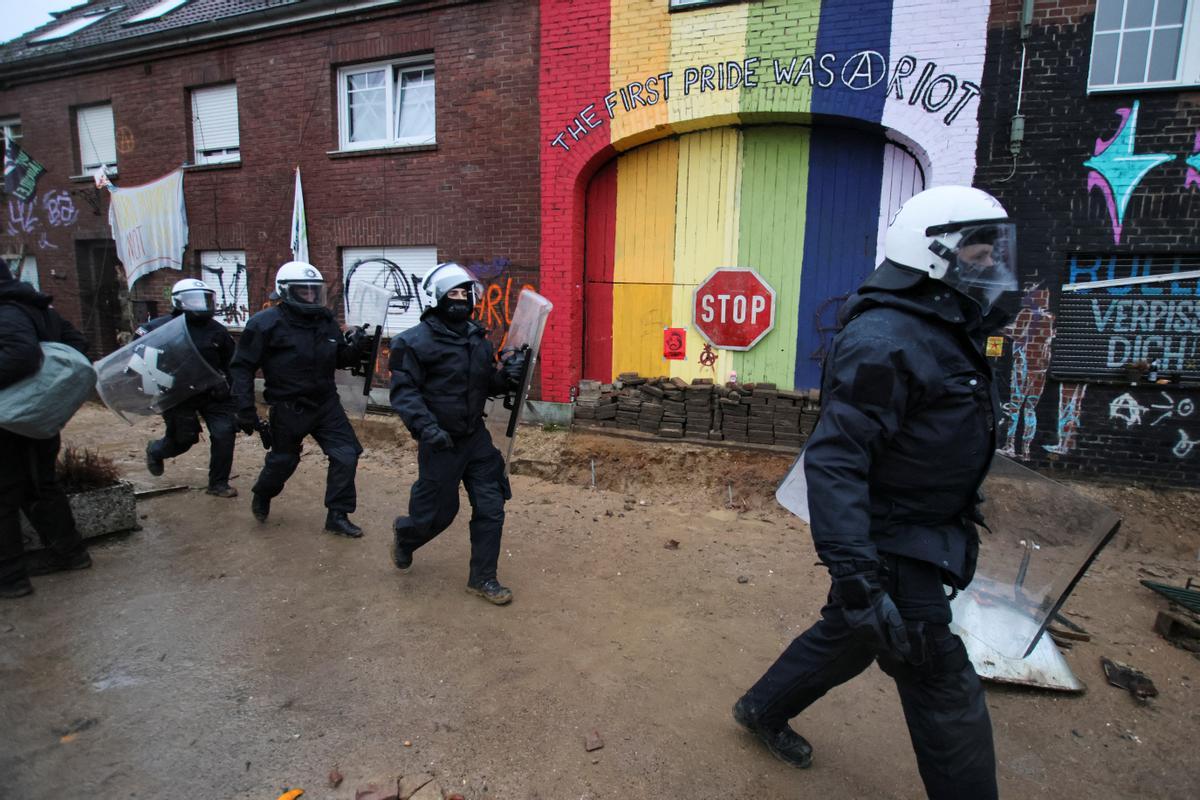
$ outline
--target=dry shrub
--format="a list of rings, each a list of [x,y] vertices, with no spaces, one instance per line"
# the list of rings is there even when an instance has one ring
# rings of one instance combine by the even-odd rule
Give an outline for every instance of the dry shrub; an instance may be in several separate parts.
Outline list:
[[[67,447],[62,452],[57,464],[57,477],[65,492],[69,493],[78,493],[113,486],[119,482],[120,473],[112,459],[90,450]]]

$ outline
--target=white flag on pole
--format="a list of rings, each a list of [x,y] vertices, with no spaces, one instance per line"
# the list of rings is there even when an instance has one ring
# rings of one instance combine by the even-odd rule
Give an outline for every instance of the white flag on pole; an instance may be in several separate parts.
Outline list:
[[[307,230],[302,190],[300,170],[297,165],[295,173],[295,183],[293,213],[291,228],[291,248],[294,260],[309,263],[307,235]]]

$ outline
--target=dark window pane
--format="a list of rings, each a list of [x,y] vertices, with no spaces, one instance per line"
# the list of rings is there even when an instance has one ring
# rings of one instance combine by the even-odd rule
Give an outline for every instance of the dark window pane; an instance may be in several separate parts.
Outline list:
[[[1115,78],[1119,33],[1097,35],[1094,40],[1092,56],[1090,84],[1094,86],[1112,85]]]
[[[1124,0],[1099,0],[1095,17],[1095,32],[1120,30],[1124,9]]]
[[[1150,62],[1148,81],[1163,81],[1174,80],[1176,77],[1182,31],[1182,27],[1156,31],[1154,36]]]
[[[1153,0],[1127,0],[1124,26],[1126,29],[1136,27],[1148,27],[1152,24],[1155,4]]]
[[[1159,0],[1157,13],[1156,24],[1160,26],[1166,24],[1182,24],[1186,8],[1186,4],[1185,0]]]
[[[1144,82],[1150,38],[1150,31],[1140,31],[1124,34],[1117,80],[1120,84],[1139,83]]]

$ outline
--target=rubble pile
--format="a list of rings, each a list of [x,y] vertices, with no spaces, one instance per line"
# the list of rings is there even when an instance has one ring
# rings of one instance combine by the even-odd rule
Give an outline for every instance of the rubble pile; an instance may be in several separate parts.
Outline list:
[[[816,424],[819,399],[818,392],[780,389],[768,382],[715,385],[712,379],[693,379],[690,383],[680,378],[647,378],[633,372],[621,373],[611,385],[589,380],[580,381],[574,407],[575,424],[586,427],[621,428],[668,438],[734,442],[800,448]]]

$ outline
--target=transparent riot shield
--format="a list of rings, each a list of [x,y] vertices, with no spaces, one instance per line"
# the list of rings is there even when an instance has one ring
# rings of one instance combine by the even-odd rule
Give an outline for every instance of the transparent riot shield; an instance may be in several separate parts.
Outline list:
[[[364,327],[366,335],[370,337],[372,345],[369,355],[364,353],[362,358],[352,369],[335,371],[335,380],[342,405],[348,416],[358,418],[365,416],[375,370],[375,364],[386,323],[388,308],[394,294],[392,290],[364,282],[359,282],[347,287],[345,295],[345,322],[348,327]]]
[[[511,457],[517,429],[528,395],[547,319],[553,307],[551,301],[531,290],[525,289],[521,292],[510,326],[500,349],[500,359],[504,360],[515,353],[525,353],[525,360],[520,387],[509,392],[502,398],[491,398],[485,415],[494,443],[504,457],[506,465]]]
[[[1005,657],[1020,659],[1032,653],[1046,627],[1103,546],[1113,537],[1121,519],[1111,510],[1054,481],[1044,477],[997,453],[982,488],[986,501],[982,508],[988,529],[980,528],[980,553],[975,578],[952,602],[955,627]],[[802,519],[809,522],[808,495],[802,452],[776,491],[777,502]]]
[[[955,625],[1009,658],[1023,658],[1032,653],[1045,629],[1102,548],[1115,536],[1121,520],[1114,511],[997,453],[982,489],[986,499],[982,509],[989,529],[980,529],[981,542],[979,561],[974,581],[952,601]]]
[[[126,415],[157,415],[189,399],[226,383],[224,376],[212,368],[196,349],[188,332],[184,314],[174,319],[96,362],[97,390],[102,400],[114,413],[132,424]]]

